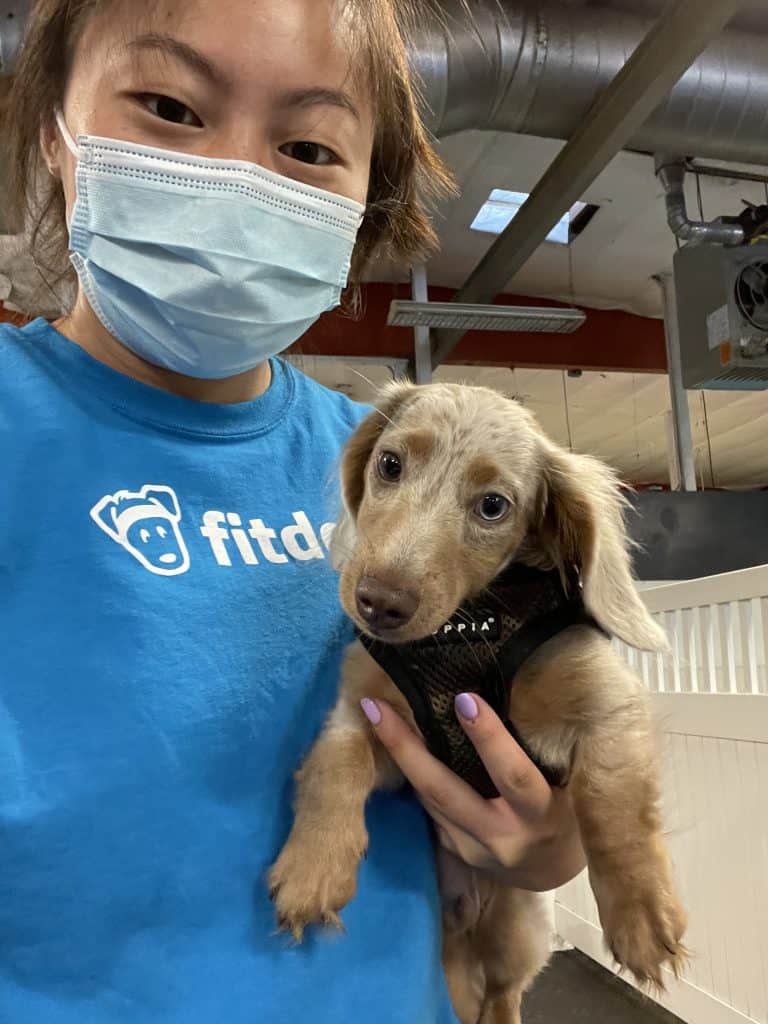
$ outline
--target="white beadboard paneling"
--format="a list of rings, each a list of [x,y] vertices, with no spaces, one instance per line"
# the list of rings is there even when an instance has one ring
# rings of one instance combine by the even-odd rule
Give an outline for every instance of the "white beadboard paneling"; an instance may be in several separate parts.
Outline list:
[[[689,909],[689,913],[699,913],[701,907],[706,907],[710,914],[709,924],[711,941],[714,994],[726,1004],[735,1008],[732,987],[730,962],[735,953],[735,942],[729,943],[728,927],[730,908],[728,882],[723,869],[726,862],[728,833],[725,824],[717,740],[707,737],[692,737],[693,767],[702,796],[700,815],[697,821],[698,855],[707,866],[707,887],[703,893],[699,893],[695,905]],[[717,850],[716,858],[711,856]],[[703,827],[698,823],[706,823]]]
[[[657,997],[658,1003],[689,1024],[762,1024],[717,999],[707,992],[683,980],[678,981],[669,973],[665,978],[666,990]],[[581,918],[568,907],[557,902],[556,907],[556,922],[559,934],[563,939],[591,957],[614,973],[616,968],[604,947],[600,929]]]
[[[714,694],[718,692],[720,673],[722,662],[720,640],[718,606],[714,605],[704,606],[702,612],[704,621],[703,626],[705,631],[704,638],[706,650],[706,665],[707,689],[709,693]]]
[[[659,586],[642,591],[642,597],[655,619],[664,627],[669,639],[671,655],[666,661],[662,655],[636,654],[624,645],[616,645],[630,665],[635,668],[651,690],[658,692],[685,693],[699,692],[755,695],[768,693],[768,640],[765,633],[768,620],[768,567],[762,566],[742,572]]]
[[[686,941],[695,959],[681,982],[670,981],[669,991],[658,1000],[689,1024],[768,1023],[768,765],[768,700],[765,695],[681,693],[654,694],[654,709],[665,730],[662,776],[667,835],[681,895],[691,918]],[[609,963],[601,944],[597,911],[585,873],[557,893],[556,910],[558,929],[564,939],[602,962]]]
[[[642,591],[643,601],[652,613],[656,613],[698,606],[706,606],[747,599],[753,597],[768,597],[768,566],[764,565],[743,570],[681,582],[669,583]]]
[[[665,733],[693,737],[705,737],[768,744],[768,701],[764,695],[734,694],[664,694],[652,694],[652,704],[654,712]]]
[[[766,1003],[765,974],[759,916],[755,900],[759,893],[760,861],[754,857],[753,844],[741,832],[742,823],[753,818],[758,808],[747,795],[753,781],[745,778],[745,766],[751,759],[755,743],[720,741],[726,793],[733,806],[735,855],[733,865],[736,901],[731,914],[742,927],[734,929],[741,937],[743,956],[741,971],[746,1013],[756,1019],[768,1020],[768,1007]],[[763,901],[768,903],[768,889],[763,895]],[[768,871],[764,873],[768,887]]]
[[[768,803],[768,744],[751,744],[747,747],[742,747],[740,754],[745,813],[754,813],[756,808],[758,816],[764,816]],[[755,909],[763,989],[762,1016],[757,1018],[768,1021],[768,899],[764,893],[758,891],[755,900]],[[749,844],[753,877],[768,879],[768,829],[764,828],[756,841]]]

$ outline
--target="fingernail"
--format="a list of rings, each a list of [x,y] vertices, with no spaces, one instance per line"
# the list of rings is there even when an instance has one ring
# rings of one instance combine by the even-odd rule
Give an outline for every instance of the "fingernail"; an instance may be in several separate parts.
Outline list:
[[[475,721],[479,714],[478,706],[473,696],[467,693],[460,693],[455,700],[455,707],[458,715],[463,718],[471,722]]]
[[[371,724],[377,726],[380,724],[382,716],[379,708],[375,701],[368,698],[363,698],[360,703],[362,710]]]

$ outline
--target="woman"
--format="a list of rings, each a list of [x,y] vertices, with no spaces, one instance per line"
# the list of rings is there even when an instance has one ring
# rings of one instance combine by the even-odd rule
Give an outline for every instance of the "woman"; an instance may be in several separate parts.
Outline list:
[[[449,179],[417,120],[394,3],[294,0],[37,0],[11,102],[13,164],[27,212],[38,224],[38,259],[47,280],[68,245],[79,285],[72,310],[53,326],[41,321],[0,333],[2,653],[0,657],[0,943],[0,1019],[19,1024],[285,1021],[443,1022],[453,1020],[440,971],[438,915],[429,824],[408,794],[378,796],[369,811],[371,849],[341,935],[315,934],[295,949],[277,934],[264,876],[290,825],[291,777],[333,702],[342,650],[349,637],[326,554],[331,520],[326,493],[341,447],[364,411],[273,358],[338,300],[351,263],[355,275],[373,251],[387,246],[405,264],[434,240],[422,207],[428,186],[445,188]],[[429,807],[447,818],[464,855],[484,859],[490,841],[511,881],[534,888],[552,888],[579,870],[583,859],[566,798],[554,796],[487,708],[481,706],[472,734],[489,763],[505,763],[509,781],[491,835],[473,833],[474,795],[441,767],[387,707],[375,727]]]

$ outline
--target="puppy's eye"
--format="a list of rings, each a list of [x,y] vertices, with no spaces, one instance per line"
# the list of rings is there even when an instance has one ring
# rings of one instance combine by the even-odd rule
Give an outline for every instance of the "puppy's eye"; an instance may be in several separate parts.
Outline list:
[[[398,455],[392,452],[385,451],[380,454],[378,458],[377,465],[378,473],[382,480],[389,482],[396,482],[401,478],[402,472],[402,463]]]
[[[510,509],[511,505],[508,499],[499,494],[492,493],[484,496],[475,508],[476,514],[482,519],[487,522],[496,522],[505,518]]]

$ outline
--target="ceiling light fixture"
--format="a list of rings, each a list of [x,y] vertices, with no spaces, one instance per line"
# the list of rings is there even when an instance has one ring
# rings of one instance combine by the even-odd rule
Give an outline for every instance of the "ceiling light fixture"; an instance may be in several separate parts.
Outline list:
[[[516,306],[465,304],[446,302],[417,302],[409,300],[394,300],[390,305],[388,325],[402,327],[426,327],[438,329],[505,331],[532,333],[572,333],[582,326],[586,320],[586,313],[574,308],[535,308]]]

